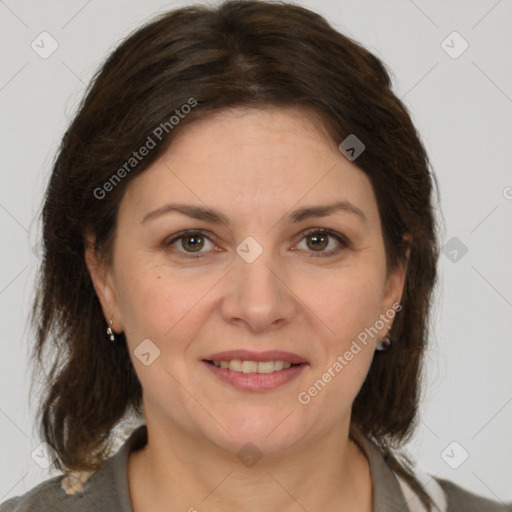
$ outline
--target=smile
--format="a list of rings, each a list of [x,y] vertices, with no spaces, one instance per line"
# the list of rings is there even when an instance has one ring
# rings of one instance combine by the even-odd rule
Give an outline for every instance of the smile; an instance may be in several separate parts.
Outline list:
[[[306,363],[295,364],[281,360],[267,361],[236,360],[224,361],[219,361],[203,360],[202,362],[211,373],[222,382],[240,390],[256,392],[268,391],[273,390],[297,378],[309,365]]]
[[[288,369],[292,366],[298,366],[290,362],[281,360],[269,361],[255,361],[234,359],[229,361],[208,361],[209,363],[221,368],[228,369],[232,371],[244,373],[253,373],[266,374]]]

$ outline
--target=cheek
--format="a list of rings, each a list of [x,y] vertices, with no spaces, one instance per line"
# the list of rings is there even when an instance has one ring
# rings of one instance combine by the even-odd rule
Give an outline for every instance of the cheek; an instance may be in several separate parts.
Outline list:
[[[338,272],[334,272],[321,281],[316,281],[315,286],[309,281],[303,283],[301,295],[308,298],[304,301],[310,309],[315,312],[326,328],[324,334],[334,339],[339,348],[356,337],[361,331],[373,324],[378,319],[381,306],[382,292],[382,276],[377,272],[362,272],[355,268],[346,268]]]
[[[119,282],[116,288],[120,291],[118,301],[124,329],[129,341],[133,346],[139,340],[147,338],[154,339],[159,346],[163,346],[164,340],[182,341],[187,339],[194,334],[186,331],[198,325],[197,316],[201,314],[202,308],[202,301],[214,284],[213,276],[194,277],[186,273],[172,272],[165,268],[153,267],[145,270],[143,265],[137,265],[141,270],[137,271],[134,266],[130,267],[126,265],[123,272],[119,273]]]
[[[311,298],[311,309],[316,312],[323,325],[329,327],[317,331],[318,355],[318,365],[312,369],[311,377],[298,398],[299,403],[306,404],[310,411],[319,414],[328,409],[331,418],[334,422],[347,413],[358,393],[367,375],[374,355],[372,338],[367,335],[365,330],[374,324],[379,315],[381,300],[381,289],[378,278],[365,278],[354,271],[349,274],[330,279],[328,291],[323,293],[316,292]]]

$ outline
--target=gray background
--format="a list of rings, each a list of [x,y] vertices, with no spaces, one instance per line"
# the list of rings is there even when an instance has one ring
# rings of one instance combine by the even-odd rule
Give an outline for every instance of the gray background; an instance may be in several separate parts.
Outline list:
[[[339,30],[358,40],[384,60],[394,73],[396,94],[404,98],[423,139],[440,184],[440,205],[444,218],[443,244],[448,244],[440,261],[441,281],[437,291],[421,421],[408,450],[425,469],[493,499],[512,500],[512,374],[510,370],[512,358],[512,228],[512,117],[511,0],[451,1],[395,0],[391,1],[311,0],[300,2],[326,16]],[[189,2],[133,1],[44,1],[0,0],[0,38],[2,60],[0,69],[1,149],[0,223],[1,227],[0,269],[1,380],[0,417],[0,502],[11,496],[22,494],[39,482],[54,475],[40,468],[30,455],[39,445],[28,401],[30,376],[27,355],[32,336],[26,326],[37,263],[38,211],[55,151],[91,76],[119,40],[157,12]],[[46,60],[32,49],[31,42],[49,50],[51,41],[40,33],[47,31],[59,46]],[[466,40],[470,47],[460,55]],[[461,464],[465,451],[470,456]]]

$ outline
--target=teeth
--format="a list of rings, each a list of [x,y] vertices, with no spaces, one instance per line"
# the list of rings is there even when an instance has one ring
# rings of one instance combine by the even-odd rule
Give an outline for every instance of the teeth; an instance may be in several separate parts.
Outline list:
[[[274,370],[277,371],[282,370],[284,367],[284,361],[278,360],[276,361],[274,361]],[[287,367],[289,367],[288,365]]]
[[[233,360],[229,362],[229,367],[227,367],[231,370],[241,372],[242,370],[242,361],[240,360]]]
[[[274,371],[275,365],[274,361],[270,361],[266,362],[258,362],[257,369],[258,373],[273,373]]]
[[[272,361],[264,361],[260,362],[245,360],[232,360],[230,361],[214,361],[213,364],[218,367],[224,368],[233,371],[245,373],[262,373],[260,374],[271,373],[290,368],[292,363],[280,360]]]

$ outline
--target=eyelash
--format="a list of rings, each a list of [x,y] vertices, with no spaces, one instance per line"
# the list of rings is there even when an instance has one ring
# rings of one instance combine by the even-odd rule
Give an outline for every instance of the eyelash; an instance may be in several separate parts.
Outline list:
[[[309,235],[318,234],[327,235],[335,239],[340,244],[337,248],[326,251],[315,253],[315,251],[311,251],[311,257],[326,257],[333,256],[339,253],[340,251],[349,247],[349,242],[344,235],[327,228],[311,228],[303,232],[302,238],[298,241],[300,242]],[[178,233],[170,239],[166,240],[163,244],[165,248],[170,248],[174,242],[192,235],[200,235],[206,238],[213,243],[206,231],[200,230],[189,230]],[[191,253],[184,251],[177,251],[185,258],[196,259],[202,257],[202,253]]]

